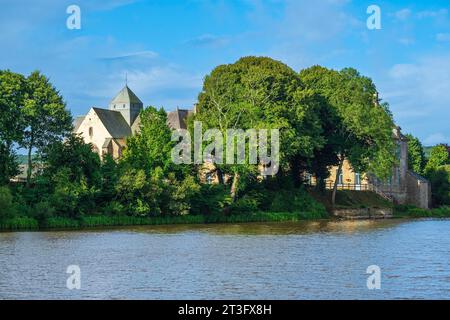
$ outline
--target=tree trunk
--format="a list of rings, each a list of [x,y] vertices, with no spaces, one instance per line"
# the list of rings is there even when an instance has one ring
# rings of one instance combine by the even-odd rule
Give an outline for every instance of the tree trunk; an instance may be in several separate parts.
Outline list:
[[[337,189],[339,178],[342,172],[343,163],[344,161],[344,157],[342,156],[340,156],[339,162],[338,169],[334,183],[332,194],[332,197],[331,201],[333,209],[335,207],[335,203],[336,197]]]
[[[318,176],[316,178],[316,190],[322,194],[324,194],[326,190],[325,181],[324,177]]]
[[[223,175],[222,171],[218,168],[216,170],[216,174],[218,179],[218,183],[221,185],[225,184],[224,183]]]
[[[291,171],[294,184],[295,187],[298,188],[302,185],[301,168],[302,170],[301,165],[300,161],[301,161],[299,157],[296,157],[291,163]]]
[[[233,204],[236,201],[238,188],[239,181],[240,177],[239,173],[235,173],[233,177],[233,180],[231,188],[231,197]]]
[[[32,167],[32,154],[33,140],[31,137],[30,144],[28,150],[28,160],[27,177],[27,184],[26,182],[27,187],[30,187],[31,183]]]

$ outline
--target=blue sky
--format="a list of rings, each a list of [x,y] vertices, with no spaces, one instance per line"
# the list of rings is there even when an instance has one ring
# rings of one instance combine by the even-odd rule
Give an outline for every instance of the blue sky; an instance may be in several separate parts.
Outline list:
[[[124,86],[126,72],[129,85],[146,105],[163,106],[167,111],[178,107],[192,107],[202,86],[202,79],[217,65],[234,62],[242,56],[252,55],[269,56],[282,61],[297,71],[315,64],[337,69],[353,67],[374,79],[383,100],[389,102],[396,121],[406,133],[413,133],[427,145],[450,142],[450,2],[446,0],[423,1],[305,0],[116,0],[107,1],[55,0],[27,1],[23,0],[1,0],[0,5],[0,68],[27,74],[37,68],[46,74],[61,92],[74,116],[86,113],[91,106],[106,107],[110,99]],[[367,7],[375,3],[381,8],[382,30],[369,30],[366,25]],[[67,15],[66,8],[73,3],[81,8],[81,30],[69,30],[66,26]]]

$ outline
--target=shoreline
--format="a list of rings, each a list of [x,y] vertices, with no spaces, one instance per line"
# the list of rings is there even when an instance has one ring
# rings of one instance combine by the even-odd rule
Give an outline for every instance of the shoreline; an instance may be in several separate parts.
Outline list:
[[[158,217],[107,216],[103,215],[95,216],[87,216],[76,219],[57,217],[50,218],[43,222],[39,223],[36,219],[28,217],[20,217],[0,223],[0,232],[8,232],[59,231],[73,231],[104,228],[117,227],[151,226],[168,225],[188,225],[227,224],[239,223],[278,222],[323,221],[352,221],[371,220],[375,221],[382,220],[414,219],[429,218],[450,218],[450,207],[443,207],[430,210],[426,210],[414,208],[406,211],[396,211],[391,218],[369,219],[345,219],[339,218],[329,215],[325,216],[318,213],[303,212],[299,213],[279,212],[259,212],[252,214],[243,214],[226,216],[222,215],[215,216],[193,215]]]

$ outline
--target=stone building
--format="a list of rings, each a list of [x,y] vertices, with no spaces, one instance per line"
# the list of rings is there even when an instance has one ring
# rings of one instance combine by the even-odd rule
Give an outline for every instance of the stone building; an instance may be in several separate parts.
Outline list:
[[[95,152],[102,157],[107,154],[112,155],[114,159],[119,159],[126,144],[126,138],[140,131],[140,119],[139,114],[143,108],[143,103],[127,85],[110,101],[108,109],[92,107],[86,115],[76,118],[74,125],[74,132],[81,135],[86,143],[91,143]],[[431,203],[431,190],[430,183],[424,178],[416,174],[408,169],[408,152],[407,139],[401,132],[401,128],[397,127],[393,129],[393,138],[397,144],[397,155],[399,159],[399,166],[394,168],[392,176],[388,181],[381,181],[368,173],[355,172],[348,161],[344,161],[342,173],[338,178],[338,189],[347,189],[359,191],[369,190],[374,191],[386,198],[398,204],[409,204],[428,209]],[[193,110],[177,109],[168,113],[168,125],[173,129],[187,129],[186,119]],[[203,181],[211,183],[217,182],[214,167],[210,164],[205,164],[201,175]],[[327,188],[333,187],[337,174],[337,167],[330,167],[330,176],[326,183]],[[306,174],[307,182],[314,184],[314,177]]]
[[[392,175],[387,181],[383,181],[370,174],[358,172],[354,171],[349,162],[345,160],[343,165],[342,172],[338,178],[338,189],[362,191],[367,190],[373,191],[390,200],[397,204],[410,204],[421,208],[428,209],[431,204],[431,184],[424,178],[408,169],[408,140],[401,132],[401,128],[397,127],[393,129],[393,138],[396,142],[397,146],[397,150],[396,155],[400,164],[393,169]],[[331,189],[334,185],[336,179],[338,167],[330,167],[330,176],[326,181],[327,188]],[[314,177],[307,177],[313,185],[314,183]]]
[[[143,103],[127,85],[110,101],[108,109],[92,107],[87,114],[76,118],[74,122],[74,133],[78,134],[83,138],[86,143],[91,143],[94,151],[102,157],[107,154],[112,155],[114,159],[121,158],[123,149],[126,145],[126,138],[140,131],[140,119],[139,114],[143,109]],[[172,129],[186,128],[186,118],[191,111],[178,109],[168,113],[168,124]]]

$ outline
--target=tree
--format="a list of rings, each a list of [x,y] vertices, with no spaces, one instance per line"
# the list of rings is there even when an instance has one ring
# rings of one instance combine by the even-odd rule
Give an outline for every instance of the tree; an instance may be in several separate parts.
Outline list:
[[[429,169],[427,173],[427,177],[431,183],[433,206],[446,206],[450,205],[450,165],[444,165],[433,169]]]
[[[408,165],[411,170],[418,174],[422,174],[426,163],[425,155],[422,144],[419,139],[408,133],[406,136],[408,140]]]
[[[82,138],[75,134],[71,134],[63,141],[56,141],[46,147],[42,155],[42,160],[44,164],[42,175],[36,178],[37,184],[33,189],[37,189],[41,202],[45,194],[48,194],[50,204],[52,204],[57,213],[72,217],[76,217],[84,213],[90,212],[98,205],[103,204],[97,198],[102,188],[102,175],[100,159],[97,153],[93,152],[91,144],[86,144]]]
[[[44,175],[51,176],[62,167],[69,169],[69,181],[79,181],[83,178],[86,178],[89,185],[94,185],[99,187],[101,183],[101,162],[98,154],[92,151],[93,148],[91,144],[86,144],[83,139],[83,138],[75,134],[71,134],[63,141],[56,141],[47,146],[42,156],[42,159],[45,165],[44,171]]]
[[[140,132],[134,136],[127,139],[127,147],[124,152],[120,167],[120,176],[116,188],[118,200],[122,203],[127,210],[128,214],[140,216],[155,215],[173,215],[184,214],[190,210],[192,198],[196,195],[199,189],[197,182],[191,176],[191,165],[175,165],[172,159],[172,150],[176,143],[171,140],[172,133],[167,124],[167,115],[164,109],[157,110],[153,107],[149,107],[141,112],[140,117],[141,121]]]
[[[448,146],[442,144],[436,146],[431,149],[430,156],[425,169],[426,172],[430,171],[435,170],[440,166],[446,165],[450,163],[449,160],[449,150]]]
[[[62,97],[45,76],[35,70],[26,80],[27,91],[23,111],[25,126],[24,136],[21,142],[21,146],[27,149],[28,153],[27,185],[30,184],[32,168],[33,167],[32,158],[32,153],[35,148],[39,153],[43,152],[46,147],[54,142],[62,139],[72,129],[72,118],[70,113],[66,108],[65,104]]]
[[[300,75],[307,88],[314,91],[325,98],[322,108],[332,108],[323,114],[330,117],[333,123],[323,126],[327,128],[326,137],[327,141],[324,150],[330,153],[328,160],[316,164],[316,171],[324,172],[324,166],[333,164],[337,157],[337,178],[341,173],[344,160],[348,160],[355,170],[369,172],[386,179],[391,173],[391,169],[396,162],[394,150],[395,146],[392,137],[392,131],[394,124],[387,104],[380,105],[378,100],[374,102],[374,97],[377,96],[376,87],[370,78],[361,76],[357,70],[349,68],[338,71],[331,70],[318,66],[301,71]],[[334,206],[338,182],[336,177],[331,198]],[[322,124],[330,121],[322,118]]]
[[[133,136],[127,139],[127,147],[124,151],[123,158],[123,163],[127,164],[136,169],[140,169],[144,170],[146,174],[150,175],[154,169],[158,167],[162,169],[165,174],[174,166],[171,160],[171,150],[175,144],[171,140],[171,131],[167,124],[167,115],[163,108],[159,110],[153,107],[149,107],[141,112],[140,117],[141,121],[140,132]]]
[[[203,129],[219,129],[224,139],[224,145],[227,145],[227,129],[234,129],[280,129],[280,167],[279,174],[293,168],[292,163],[306,163],[313,155],[313,151],[321,146],[322,141],[320,123],[315,111],[316,104],[311,103],[312,92],[304,91],[300,78],[293,70],[281,62],[266,57],[244,57],[233,64],[218,66],[205,79],[202,91],[199,96],[195,120],[202,122]],[[217,165],[220,177],[224,172],[232,176],[231,196],[234,202],[243,179],[254,177],[258,172],[258,165],[243,164],[228,165]]]
[[[22,75],[11,72],[7,70],[4,71],[0,70],[0,152],[0,184],[8,182],[10,178],[18,173],[18,167],[13,147],[14,143],[19,143],[22,139],[24,124],[22,113],[25,95],[25,79]]]
[[[8,219],[8,218],[12,218],[16,213],[15,207],[13,201],[13,197],[11,193],[9,188],[5,186],[0,186],[0,222],[2,222]]]

